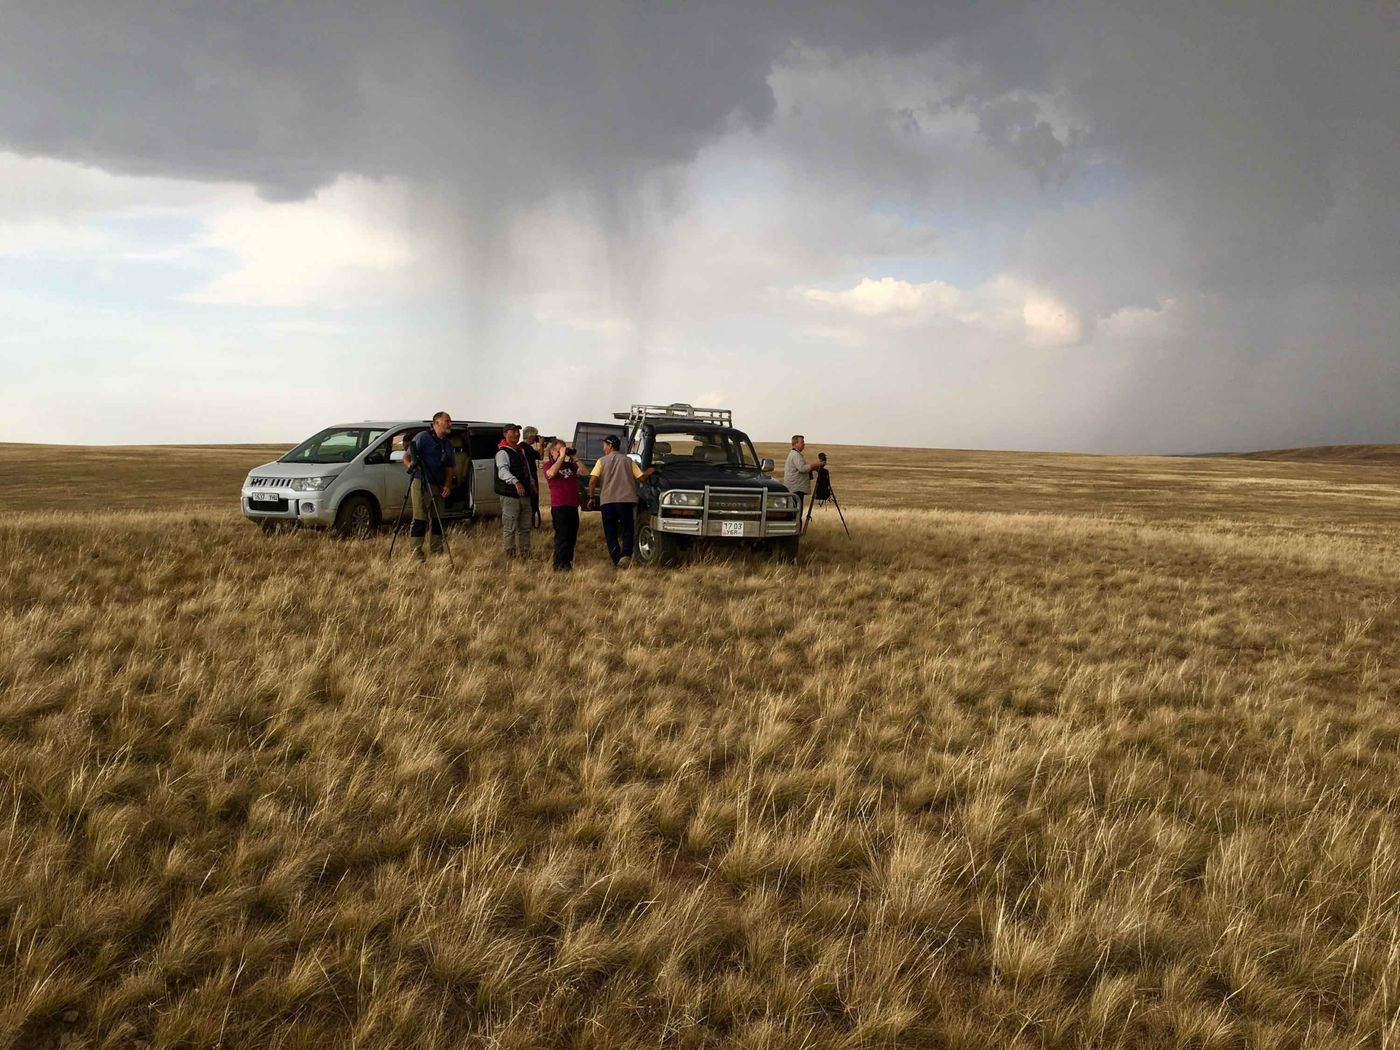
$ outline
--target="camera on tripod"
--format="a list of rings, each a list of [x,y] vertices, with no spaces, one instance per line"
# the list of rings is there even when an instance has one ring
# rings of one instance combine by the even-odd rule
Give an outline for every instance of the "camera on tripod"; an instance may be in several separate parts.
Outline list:
[[[824,502],[833,499],[833,493],[827,463],[827,455],[823,452],[819,452],[817,457],[821,465],[816,472],[816,488],[813,498],[813,502]]]
[[[818,504],[830,503],[836,509],[844,530],[849,537],[849,531],[839,501],[836,497],[831,481],[826,452],[820,452],[816,455],[820,464],[815,470],[815,487],[808,505],[807,514],[802,530],[804,533],[811,522],[813,511]]]

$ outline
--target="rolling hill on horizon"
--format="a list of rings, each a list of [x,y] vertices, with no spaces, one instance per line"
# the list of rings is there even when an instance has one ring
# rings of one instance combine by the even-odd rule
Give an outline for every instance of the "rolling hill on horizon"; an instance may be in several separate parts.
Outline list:
[[[1391,465],[1400,464],[1400,444],[1356,444],[1352,445],[1327,445],[1252,451],[1226,454],[1236,458],[1284,461],[1367,463]]]

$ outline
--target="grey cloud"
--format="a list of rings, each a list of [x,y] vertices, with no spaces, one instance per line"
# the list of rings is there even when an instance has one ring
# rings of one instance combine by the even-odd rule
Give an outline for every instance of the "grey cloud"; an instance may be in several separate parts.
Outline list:
[[[1189,236],[1192,273],[1180,275],[1200,287],[1245,292],[1267,290],[1278,282],[1309,281],[1353,255],[1359,270],[1390,281],[1400,275],[1395,179],[1400,163],[1400,20],[1393,5],[1360,3],[1156,4],[1084,0],[1038,16],[1053,77],[1097,136],[1122,162],[1133,178],[1153,187]],[[1314,250],[1348,208],[1360,208],[1380,226],[1331,247],[1329,259]]]
[[[797,39],[843,47],[911,48],[977,23],[976,5],[960,2],[932,12],[920,4],[826,5],[674,4],[469,4],[417,2],[370,7],[311,0],[280,5],[250,2],[184,6],[119,0],[88,4],[23,3],[7,14],[0,60],[0,140],[22,152],[74,159],[130,173],[251,181],[272,199],[302,196],[343,172],[461,178],[504,198],[690,157],[733,116],[761,125],[774,103],[766,79],[774,59]]]
[[[1389,427],[1397,377],[1393,331],[1400,325],[1400,209],[1395,206],[1400,157],[1400,18],[1393,3],[1059,1],[1041,4],[921,3],[453,4],[233,3],[181,6],[126,0],[86,4],[10,1],[0,34],[0,148],[88,163],[117,172],[250,182],[274,200],[305,196],[344,173],[405,176],[439,184],[451,209],[440,224],[486,238],[517,209],[561,191],[582,198],[605,230],[634,246],[613,259],[622,304],[642,318],[650,311],[644,285],[667,247],[649,240],[646,194],[656,192],[656,172],[683,165],[739,127],[778,159],[806,202],[840,197],[842,214],[952,215],[986,227],[1021,229],[1002,266],[1052,291],[1082,315],[1091,354],[1096,320],[1173,298],[1186,305],[1173,345],[1123,343],[1118,359],[1045,370],[1046,384],[1076,373],[1098,402],[1067,390],[1055,407],[1011,373],[980,389],[988,419],[997,400],[1018,405],[1015,442],[1054,445],[1053,433],[1102,447],[1191,446],[1193,412],[1238,419],[1255,442],[1297,443],[1288,422],[1324,441]],[[896,252],[932,253],[935,237],[813,221],[772,231],[790,285],[828,278]],[[1223,430],[1200,436],[1206,445],[1230,444]],[[961,377],[976,391],[980,372],[968,365]]]
[[[1033,172],[1043,182],[1055,181],[1064,177],[1063,164],[1068,146],[1056,136],[1051,124],[1040,118],[1040,107],[1029,99],[1004,96],[982,104],[977,111],[979,129],[990,143]]]

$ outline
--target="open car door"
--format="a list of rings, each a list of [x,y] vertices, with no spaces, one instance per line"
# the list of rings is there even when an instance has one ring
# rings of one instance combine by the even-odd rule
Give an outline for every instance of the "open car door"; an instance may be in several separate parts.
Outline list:
[[[575,429],[573,444],[582,469],[578,476],[581,508],[587,509],[588,477],[594,465],[604,454],[603,441],[609,435],[617,437],[619,441],[625,445],[626,439],[626,425],[620,422],[603,423],[599,422],[578,422]]]

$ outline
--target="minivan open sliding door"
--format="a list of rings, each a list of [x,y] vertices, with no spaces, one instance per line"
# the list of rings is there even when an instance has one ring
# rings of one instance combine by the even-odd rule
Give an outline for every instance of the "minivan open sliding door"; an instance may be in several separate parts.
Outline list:
[[[495,489],[495,454],[504,434],[500,426],[472,424],[468,428],[474,491],[475,514],[500,514],[500,498]]]

